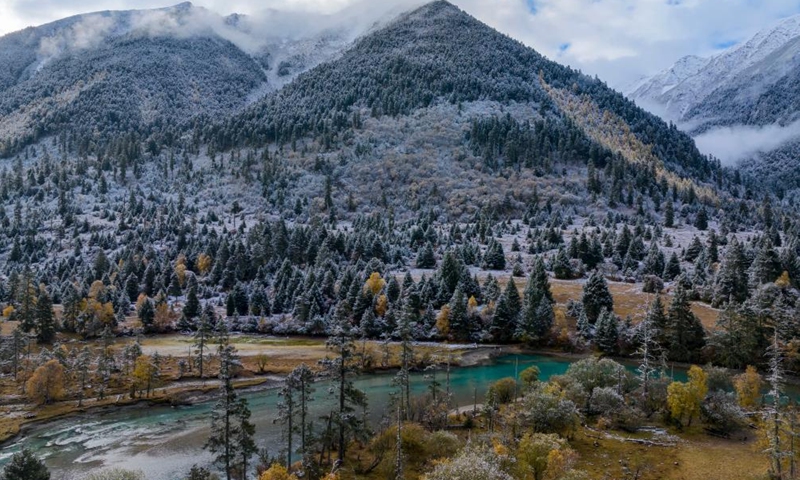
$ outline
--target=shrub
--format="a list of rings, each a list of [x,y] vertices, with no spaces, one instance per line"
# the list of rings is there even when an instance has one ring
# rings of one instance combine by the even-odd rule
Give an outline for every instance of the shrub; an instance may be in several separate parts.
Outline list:
[[[491,403],[492,401],[498,404],[508,404],[514,400],[517,390],[517,384],[515,378],[508,377],[499,380],[492,385],[490,387],[487,393],[487,399]]]

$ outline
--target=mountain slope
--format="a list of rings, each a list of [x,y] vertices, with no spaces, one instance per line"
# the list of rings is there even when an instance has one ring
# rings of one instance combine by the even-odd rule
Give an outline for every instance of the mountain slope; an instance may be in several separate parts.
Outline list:
[[[223,17],[187,2],[171,7],[152,10],[108,11],[76,16],[39,27],[34,27],[0,37],[0,157],[9,155],[45,136],[63,133],[73,136],[94,135],[93,143],[104,145],[122,135],[136,134],[144,138],[164,134],[164,126],[169,125],[173,134],[187,129],[199,116],[226,117],[272,91],[278,90],[298,75],[340,54],[362,32],[388,21],[399,13],[388,8],[378,8],[361,23],[352,20],[352,14],[299,18],[293,14],[276,11],[257,18],[240,15]]]
[[[593,100],[598,114],[606,112],[623,120],[636,138],[653,149],[659,160],[681,175],[690,175],[703,182],[709,178],[712,167],[697,151],[689,138],[638,108],[602,83],[546,59],[534,51],[486,26],[447,2],[436,1],[401,18],[386,28],[360,40],[340,58],[299,76],[295,82],[222,125],[213,127],[213,138],[218,147],[224,149],[240,144],[261,145],[272,142],[287,144],[305,135],[324,137],[326,143],[353,125],[353,110],[373,117],[407,115],[420,108],[426,108],[442,102],[457,105],[463,102],[485,101],[529,104],[531,119],[543,116],[569,117],[572,113],[554,101],[553,91],[568,91],[571,98],[587,96]]]
[[[777,121],[790,122],[797,114],[796,105],[792,104],[791,92],[786,90],[785,85],[796,85],[798,55],[800,55],[800,14],[781,21],[775,26],[758,33],[748,41],[710,58],[685,57],[669,69],[653,77],[628,95],[637,102],[661,113],[665,118],[681,123],[692,133],[700,133],[714,126],[738,124],[763,125]],[[758,109],[751,116],[746,112]]]

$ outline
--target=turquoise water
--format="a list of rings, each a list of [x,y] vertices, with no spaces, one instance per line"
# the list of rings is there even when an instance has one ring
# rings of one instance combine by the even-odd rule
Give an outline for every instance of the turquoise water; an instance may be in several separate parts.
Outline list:
[[[141,408],[130,407],[78,415],[31,427],[12,444],[0,450],[0,466],[15,452],[26,446],[42,457],[53,472],[53,479],[75,480],[84,477],[86,473],[110,466],[142,470],[149,480],[176,480],[194,464],[207,464],[211,458],[202,447],[209,434],[210,413],[213,401],[190,406],[173,408],[164,406]],[[542,380],[565,373],[572,360],[556,357],[533,355],[516,355],[497,358],[489,365],[450,369],[450,386],[454,401],[453,407],[472,405],[477,394],[478,404],[482,401],[489,385],[501,378],[514,376],[529,366],[536,365],[540,370]],[[272,390],[246,393],[256,428],[257,443],[272,449],[273,455],[278,453],[280,442],[280,426],[273,423],[277,413],[278,391]],[[357,387],[365,391],[369,399],[368,417],[373,424],[379,422],[396,388],[392,383],[393,373],[363,375],[355,381]],[[327,413],[333,404],[328,383],[324,380],[315,384],[314,401],[311,405],[312,418]],[[413,394],[425,393],[431,381],[425,374],[416,373],[411,376]],[[436,372],[436,380],[445,388],[445,369]],[[686,373],[676,371],[676,379],[683,380]]]

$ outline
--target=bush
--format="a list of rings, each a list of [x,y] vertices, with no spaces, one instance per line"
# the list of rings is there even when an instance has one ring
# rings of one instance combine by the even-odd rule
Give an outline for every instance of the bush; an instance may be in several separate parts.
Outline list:
[[[517,390],[517,384],[515,378],[508,377],[499,380],[490,386],[486,396],[488,403],[507,404],[514,401]]]
[[[530,427],[536,433],[555,433],[567,435],[571,434],[578,421],[578,414],[575,404],[555,393],[551,393],[544,387],[539,387],[526,394],[518,413],[520,423],[524,426]]]
[[[28,449],[24,449],[20,452],[14,454],[5,466],[3,470],[3,474],[0,478],[4,480],[50,480],[50,474],[44,463],[40,460]]]
[[[540,371],[538,367],[534,365],[527,368],[521,372],[520,371],[519,377],[524,389],[527,390],[533,387],[539,381]]]
[[[425,480],[512,480],[511,476],[502,470],[498,457],[488,449],[480,447],[467,447],[458,454],[454,459],[441,463],[430,473],[422,478]]]
[[[642,291],[645,293],[659,293],[663,291],[664,287],[663,281],[660,277],[653,275],[648,275],[644,277],[644,282]]]
[[[701,416],[703,420],[715,429],[724,433],[728,433],[736,430],[744,423],[745,417],[742,408],[738,405],[736,395],[731,392],[725,392],[717,390],[709,394],[701,406]]]
[[[133,471],[116,468],[114,468],[101,471],[101,472],[89,475],[85,480],[146,480],[142,471]]]

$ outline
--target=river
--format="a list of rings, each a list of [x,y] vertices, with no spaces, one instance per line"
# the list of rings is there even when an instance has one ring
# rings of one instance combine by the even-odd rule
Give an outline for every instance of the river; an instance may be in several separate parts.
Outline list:
[[[179,480],[193,464],[205,465],[210,461],[210,455],[202,448],[208,436],[212,401],[189,406],[122,407],[118,409],[80,414],[28,427],[14,442],[0,451],[0,466],[23,447],[31,448],[51,469],[54,480],[78,480],[87,474],[110,466],[143,471],[148,480]],[[454,368],[450,372],[450,386],[456,406],[473,405],[475,396],[481,403],[489,385],[501,378],[508,377],[534,364],[540,369],[542,380],[564,373],[572,360],[559,357],[532,355],[513,355],[498,358],[488,365]],[[277,454],[280,443],[280,426],[273,423],[277,413],[277,389],[244,393],[249,402],[256,429],[256,439],[259,446],[270,448],[272,455]],[[356,386],[366,392],[369,400],[369,417],[373,424],[379,422],[392,394],[396,389],[392,383],[392,373],[362,375],[355,380]],[[328,412],[331,404],[328,381],[315,383],[315,401],[310,405],[314,416]],[[432,380],[419,372],[411,377],[414,394],[424,393]],[[437,381],[445,386],[445,371],[437,372]]]

